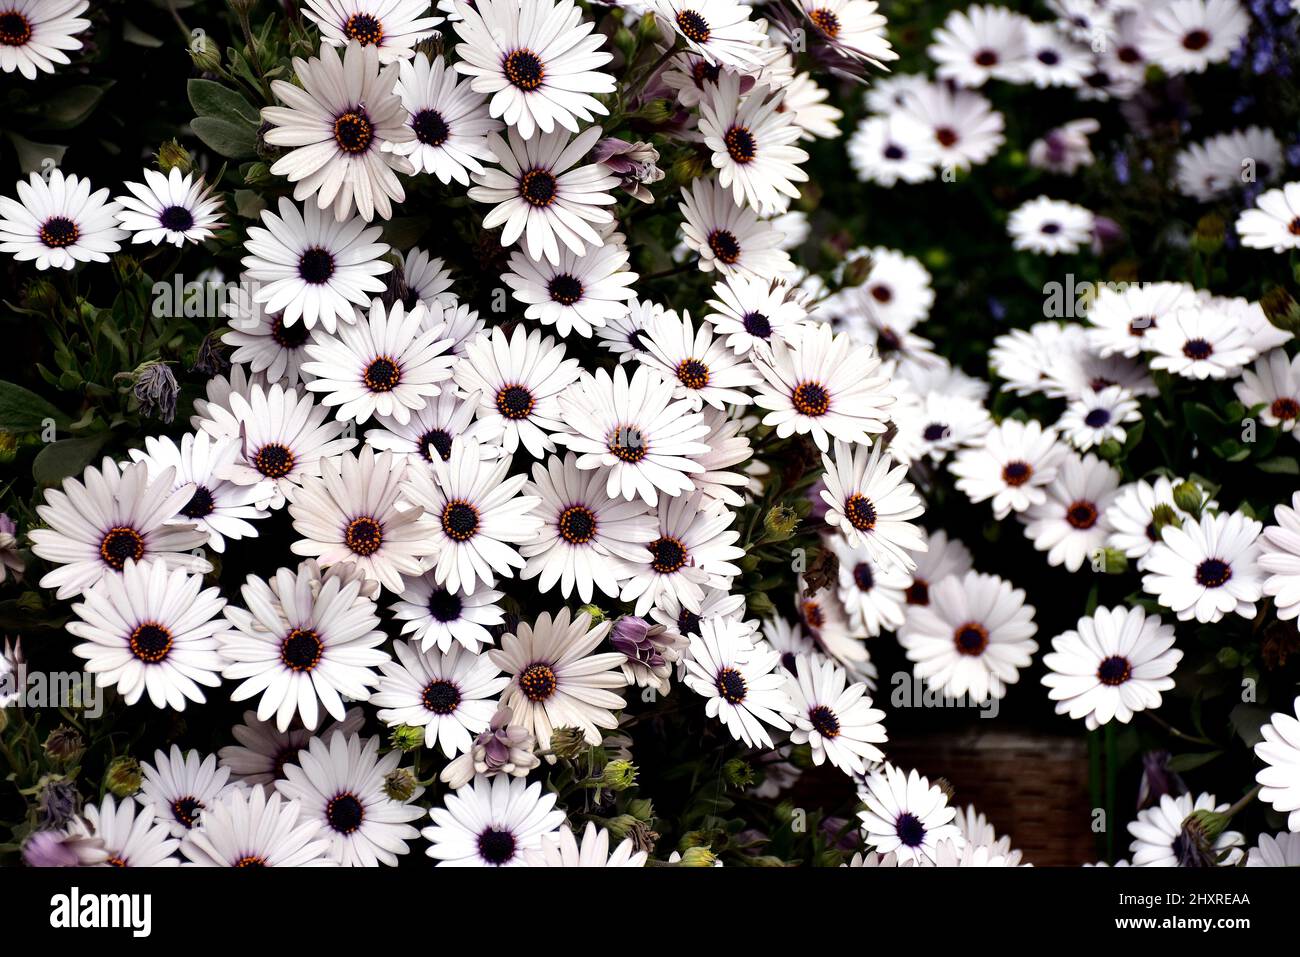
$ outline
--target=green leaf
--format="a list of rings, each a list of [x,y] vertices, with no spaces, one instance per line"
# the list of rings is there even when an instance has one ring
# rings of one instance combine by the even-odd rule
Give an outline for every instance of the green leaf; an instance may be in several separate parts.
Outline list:
[[[18,157],[20,169],[23,174],[42,173],[52,165],[57,167],[62,161],[68,146],[36,143],[10,130],[6,135],[13,145]]]
[[[260,110],[239,93],[215,81],[196,78],[188,81],[187,90],[190,103],[199,117],[213,117],[233,122],[243,122],[258,127],[261,122]]]
[[[139,28],[129,21],[124,21],[123,37],[126,42],[149,48],[157,48],[163,46],[163,41]]]
[[[244,159],[255,155],[256,143],[256,128],[251,126],[212,116],[198,116],[190,123],[194,132],[207,146],[220,155],[233,159]]]
[[[1257,466],[1261,471],[1272,474],[1300,475],[1300,464],[1295,457],[1277,457],[1258,462]]]
[[[0,381],[0,429],[12,432],[27,432],[41,430],[47,420],[52,420],[57,428],[66,430],[70,419],[49,402],[31,391],[12,383]]]
[[[44,129],[63,130],[70,129],[79,125],[94,111],[104,96],[104,88],[86,85],[80,85],[61,91],[38,105],[38,114],[40,118],[40,127]]]
[[[1173,756],[1168,762],[1167,767],[1169,771],[1176,773],[1184,773],[1200,767],[1222,755],[1224,751],[1214,750],[1209,752],[1197,753],[1188,753]]]
[[[101,433],[90,437],[65,439],[50,444],[43,448],[33,461],[32,474],[38,485],[55,485],[67,477],[81,473],[92,461],[109,439],[108,433]]]

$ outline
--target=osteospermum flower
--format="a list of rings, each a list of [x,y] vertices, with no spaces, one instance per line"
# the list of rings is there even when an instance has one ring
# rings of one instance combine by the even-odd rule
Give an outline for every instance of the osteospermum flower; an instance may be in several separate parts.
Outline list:
[[[490,116],[500,117],[525,140],[532,139],[537,131],[552,133],[557,125],[577,134],[580,120],[591,123],[596,114],[608,114],[608,109],[591,94],[615,92],[615,78],[597,69],[612,60],[613,54],[599,50],[605,40],[572,0],[540,0],[525,7],[512,0],[479,0],[475,4],[456,1],[455,8],[460,19],[453,25],[462,42],[457,44],[457,71],[473,78],[469,85],[476,92],[490,95]]]
[[[819,449],[827,452],[832,438],[849,443],[870,444],[872,434],[885,432],[885,410],[894,400],[880,371],[880,361],[871,348],[855,344],[846,334],[834,334],[828,324],[806,324],[788,345],[780,341],[773,345],[770,357],[758,356],[754,361],[766,381],[757,387],[755,404],[768,411],[762,422],[775,427],[777,435],[783,438],[793,434],[811,434]]]
[[[1275,835],[1261,834],[1257,846],[1249,849],[1245,867],[1300,867],[1300,834],[1283,832]]]
[[[930,589],[941,580],[950,576],[962,576],[972,568],[972,557],[968,548],[958,539],[950,538],[944,530],[924,534],[927,548],[917,559],[917,565],[911,576],[911,581],[905,590],[907,606],[925,606],[929,604]]]
[[[639,276],[628,268],[629,254],[621,234],[611,234],[601,247],[576,256],[569,248],[561,249],[558,263],[531,260],[519,250],[511,254],[508,271],[502,274],[502,281],[511,288],[514,298],[526,304],[525,317],[554,327],[562,337],[576,331],[580,336],[591,337],[593,331],[627,315],[636,292],[631,288]]]
[[[375,416],[380,428],[368,429],[364,436],[365,442],[376,449],[401,453],[413,467],[424,468],[437,457],[444,461],[449,460],[454,441],[463,437],[478,442],[481,454],[486,458],[498,458],[501,447],[502,420],[474,419],[479,406],[480,393],[472,392],[465,396],[452,389],[445,389],[423,408],[412,412],[409,420],[402,424],[385,416]]]
[[[683,233],[686,245],[699,256],[699,268],[705,272],[716,270],[726,276],[738,273],[768,278],[776,277],[793,269],[790,257],[781,247],[783,236],[769,221],[761,219],[749,207],[736,205],[727,191],[714,179],[697,178],[682,190]]]
[[[750,8],[737,0],[649,0],[650,6],[661,23],[686,42],[687,48],[702,57],[708,64],[727,66],[746,73],[763,64],[766,39],[761,27],[750,19]]]
[[[939,149],[930,129],[910,114],[897,111],[886,116],[871,116],[863,119],[850,137],[847,147],[850,161],[860,180],[890,187],[901,181],[912,185],[935,178]]]
[[[942,26],[934,31],[934,41],[927,49],[927,53],[937,64],[936,73],[940,79],[951,80],[962,86],[979,88],[989,79],[1018,80],[1023,68],[1020,62],[1028,56],[1027,31],[1029,19],[1004,7],[989,5],[974,5],[965,10],[950,11]]]
[[[1075,628],[1052,638],[1052,649],[1042,660],[1049,670],[1042,680],[1056,704],[1056,713],[1083,720],[1090,731],[1113,720],[1128,724],[1135,712],[1161,707],[1161,692],[1174,688],[1173,673],[1184,654],[1174,646],[1174,628],[1137,607],[1100,608],[1090,615],[1080,618]]]
[[[1186,307],[1176,310],[1146,335],[1153,369],[1163,369],[1188,378],[1203,380],[1207,378],[1220,379],[1238,375],[1243,366],[1255,358],[1258,352],[1251,344],[1248,331],[1229,312],[1212,306]]]
[[[1169,73],[1204,72],[1209,65],[1228,59],[1250,27],[1250,16],[1237,0],[1174,0],[1154,9],[1143,19],[1138,41],[1142,53]]]
[[[885,756],[878,746],[888,739],[883,724],[884,712],[873,707],[866,684],[859,682],[850,683],[846,672],[829,659],[819,662],[804,654],[796,659],[796,675],[789,679],[787,686],[794,708],[791,741],[796,744],[810,744],[814,765],[821,765],[827,761],[847,774],[864,774],[867,763],[882,761]]]
[[[410,471],[401,493],[407,502],[423,509],[418,525],[431,543],[435,559],[432,570],[437,582],[450,591],[472,595],[479,586],[492,587],[498,575],[509,577],[513,568],[523,568],[525,561],[511,545],[532,540],[541,524],[533,509],[540,503],[536,497],[518,494],[528,478],[524,475],[508,475],[510,458],[484,462],[476,441],[463,439],[453,444],[450,460],[434,459],[429,470]]]
[[[1259,729],[1262,739],[1255,747],[1255,755],[1268,766],[1258,772],[1256,779],[1261,786],[1260,799],[1274,807],[1279,813],[1288,815],[1287,824],[1291,831],[1300,831],[1300,697],[1293,704],[1292,715],[1282,712],[1274,713],[1269,721]]]
[[[1040,196],[1023,204],[1012,212],[1008,220],[1008,230],[1013,240],[1013,248],[1051,255],[1076,252],[1091,239],[1095,217],[1092,212],[1075,204]]]
[[[521,443],[532,456],[539,459],[556,448],[551,434],[563,429],[559,397],[578,377],[581,368],[576,358],[566,358],[566,347],[538,330],[529,330],[520,323],[509,337],[500,327],[479,334],[466,345],[465,356],[455,368],[456,383],[463,391],[480,395],[477,418],[498,434],[506,454],[512,454]]]
[[[220,635],[220,651],[227,663],[222,672],[226,678],[243,682],[230,694],[236,702],[261,695],[256,716],[263,721],[275,715],[278,728],[284,732],[296,713],[308,729],[317,727],[321,708],[341,722],[346,714],[341,695],[364,702],[378,679],[372,668],[390,658],[379,646],[385,640],[373,602],[361,596],[360,580],[344,581],[340,576],[322,576],[313,562],[306,562],[295,571],[282,567],[270,581],[250,575],[241,590],[247,610],[230,604],[224,611],[233,628]]]
[[[279,793],[259,787],[231,789],[207,808],[199,826],[188,831],[179,849],[192,866],[246,868],[269,867],[309,867],[334,866],[338,863],[330,855],[330,840],[320,824],[305,814],[300,803],[285,800]]]
[[[1255,201],[1255,207],[1243,211],[1238,218],[1235,225],[1243,245],[1254,249],[1271,249],[1276,253],[1283,253],[1291,249],[1300,248],[1300,182],[1291,182],[1281,188],[1265,191]],[[0,205],[0,212],[4,212],[4,207]]]
[[[614,221],[613,215],[606,207],[617,203],[611,192],[620,182],[606,167],[596,163],[578,166],[600,137],[602,130],[594,125],[575,137],[561,130],[524,139],[513,126],[505,139],[493,133],[488,142],[501,168],[488,168],[472,177],[476,185],[467,192],[471,199],[494,206],[483,219],[484,230],[503,226],[500,243],[505,248],[522,240],[529,258],[559,264],[560,243],[579,256],[605,243],[597,228]]]
[[[220,748],[218,755],[221,765],[230,769],[232,780],[245,786],[268,785],[281,778],[284,764],[294,760],[316,734],[310,730],[295,725],[282,732],[274,723],[259,720],[254,711],[244,711],[242,723],[231,728],[231,734],[237,743]],[[343,721],[330,723],[322,729],[319,736],[327,740],[337,729],[349,734],[360,731],[364,721],[364,714],[358,705],[349,709]]]
[[[1097,553],[1105,548],[1111,529],[1107,518],[1110,505],[1119,486],[1120,474],[1103,460],[1091,455],[1081,456],[1071,453],[1064,457],[1056,476],[1045,488],[1046,501],[1031,506],[1024,512],[1025,534],[1039,551],[1046,551],[1048,564],[1076,572],[1087,559],[1095,561]]]
[[[174,743],[169,752],[155,751],[152,762],[141,762],[142,779],[138,796],[140,804],[152,808],[156,821],[165,823],[174,837],[181,838],[198,823],[209,806],[235,788],[228,783],[229,769],[218,766],[216,755],[202,755],[196,750],[184,752]]]
[[[399,600],[392,605],[391,612],[403,623],[401,633],[419,641],[423,651],[436,647],[445,655],[457,642],[471,652],[478,652],[482,645],[490,645],[495,640],[487,628],[502,624],[505,615],[498,604],[504,593],[488,588],[479,588],[469,595],[450,591],[438,583],[433,573],[427,572],[417,578],[407,579]]]
[[[1262,594],[1262,577],[1258,564],[1261,523],[1238,512],[1213,515],[1206,512],[1198,520],[1188,519],[1178,525],[1168,524],[1163,527],[1160,542],[1156,543],[1145,559],[1142,588],[1185,621],[1194,618],[1200,622],[1217,622],[1226,614],[1234,613],[1250,619],[1255,615],[1257,602]]]
[[[1144,558],[1159,540],[1163,525],[1176,524],[1193,517],[1175,504],[1173,490],[1177,483],[1164,476],[1156,476],[1150,482],[1144,479],[1121,486],[1108,511],[1108,520],[1113,529],[1107,546],[1123,551],[1128,559],[1139,559],[1138,568],[1144,567]]]
[[[122,207],[108,200],[107,187],[91,193],[90,180],[72,175],[65,177],[60,168],[50,170],[48,181],[33,171],[29,181],[17,183],[18,201],[0,195],[0,252],[11,253],[19,262],[34,261],[38,271],[53,268],[71,270],[77,262],[108,262],[110,253],[117,252],[128,233],[117,226]],[[9,47],[0,42],[0,64]]]
[[[204,574],[212,569],[210,563],[195,551],[208,542],[207,532],[184,520],[181,513],[194,495],[191,486],[176,487],[174,469],[164,469],[151,481],[145,462],[122,466],[106,457],[100,467],[88,466],[81,479],[65,478],[61,490],[51,489],[45,493],[45,502],[35,510],[47,527],[29,531],[33,554],[57,566],[39,581],[42,588],[57,588],[56,596],[62,600],[80,594],[105,577],[122,572],[128,561],[158,560],[168,567]]]
[[[859,794],[867,809],[857,813],[861,820],[864,840],[880,854],[894,854],[900,864],[925,864],[937,861],[937,845],[948,840],[958,847],[964,846],[965,840],[953,822],[957,811],[949,805],[944,792],[914,770],[906,773],[892,764],[885,764],[882,769],[873,770],[861,786]]]
[[[1109,441],[1124,443],[1128,435],[1126,424],[1142,421],[1142,415],[1137,402],[1126,389],[1120,386],[1108,386],[1099,392],[1078,396],[1069,404],[1056,425],[1057,430],[1081,452]]]
[[[512,710],[515,720],[533,733],[541,750],[549,748],[554,728],[571,727],[581,731],[587,744],[600,745],[602,738],[601,729],[614,729],[618,723],[614,713],[627,704],[616,691],[628,683],[622,671],[624,655],[617,652],[595,653],[613,626],[608,620],[594,626],[586,611],[573,617],[566,607],[553,617],[544,611],[532,625],[521,621],[514,632],[502,635],[500,646],[486,652],[493,663],[511,678],[501,697],[502,704]]]
[[[145,184],[129,182],[125,184],[131,195],[118,196],[117,202],[121,207],[118,217],[119,225],[132,234],[132,242],[158,244],[165,241],[177,247],[211,238],[223,225],[220,213],[223,200],[218,196],[212,196],[213,188],[192,173],[182,175],[179,167],[173,167],[168,175],[149,169],[144,169]]]
[[[454,645],[446,654],[434,649],[419,651],[411,644],[397,640],[393,646],[397,661],[381,664],[382,677],[370,702],[379,708],[378,718],[391,727],[402,726],[424,729],[425,746],[431,749],[438,747],[448,759],[469,751],[475,736],[486,729],[498,706],[496,696],[509,683],[490,659]]]
[[[1189,284],[1172,282],[1137,283],[1119,287],[1102,284],[1087,309],[1087,319],[1096,327],[1090,334],[1092,343],[1103,357],[1116,353],[1132,358],[1150,347],[1147,334],[1175,311],[1196,304],[1195,291]]]
[[[915,567],[915,559],[911,553],[924,551],[926,546],[917,526],[909,520],[922,514],[924,506],[913,485],[905,480],[908,466],[896,464],[883,453],[881,445],[869,448],[836,440],[832,454],[823,454],[825,489],[820,493],[827,506],[826,521],[840,530],[852,546],[864,546],[876,561],[896,563],[909,570]]]
[[[806,313],[804,306],[793,294],[793,289],[782,281],[733,274],[712,287],[715,298],[708,301],[708,306],[715,311],[705,317],[719,336],[725,336],[728,347],[739,355],[767,350],[774,339],[786,341],[795,333]]]
[[[91,21],[81,16],[89,7],[89,0],[15,0],[0,16],[0,71],[7,73],[19,72],[28,80],[36,80],[37,72],[54,73],[56,66],[71,63],[66,51],[80,50],[84,44],[76,35],[91,27]]]
[[[872,0],[799,0],[798,4],[805,16],[815,29],[819,38],[837,52],[851,58],[865,61],[883,67],[884,63],[898,58],[885,35],[886,18],[879,13],[879,4]]]
[[[699,409],[704,402],[719,410],[724,410],[729,406],[748,405],[753,401],[744,388],[758,386],[761,377],[748,360],[737,356],[715,337],[712,325],[707,322],[693,323],[688,313],[666,312],[648,324],[642,342],[645,353],[641,363],[660,373],[666,381],[674,383],[674,399],[686,399],[692,409]]]
[[[838,597],[849,615],[851,625],[871,638],[884,630],[895,630],[903,623],[907,589],[911,583],[911,577],[902,565],[891,560],[880,561],[863,545],[853,547],[842,535],[832,535],[830,546],[838,561]]]
[[[1275,507],[1274,517],[1277,524],[1265,527],[1260,540],[1259,568],[1268,574],[1262,587],[1263,594],[1273,598],[1279,618],[1283,620],[1293,619],[1300,615],[1300,491],[1292,495],[1290,506],[1280,504]]]
[[[594,822],[587,821],[580,844],[569,827],[563,827],[543,838],[540,851],[530,853],[530,867],[645,867],[649,852],[635,850],[635,841],[630,837],[625,837],[611,853],[609,848],[610,842],[610,832],[605,828],[598,828]]]
[[[333,334],[317,328],[305,348],[309,359],[301,368],[311,379],[307,386],[310,391],[325,393],[321,403],[326,407],[337,407],[336,418],[364,423],[374,415],[388,416],[401,425],[407,423],[413,411],[423,409],[451,376],[456,357],[448,352],[452,340],[442,337],[441,327],[425,328],[425,308],[421,305],[407,313],[400,301],[387,310],[378,298],[371,305],[368,318],[339,327]]]
[[[1006,419],[987,433],[983,446],[958,452],[949,468],[957,478],[956,486],[976,503],[991,499],[994,516],[1001,520],[1012,512],[1021,512],[1033,505],[1039,505],[1046,501],[1046,487],[1055,479],[1060,464],[1069,450],[1059,442],[1053,429],[1044,430],[1037,421],[1022,422],[1014,419]]]
[[[222,334],[221,341],[234,348],[229,357],[232,364],[247,364],[250,374],[263,376],[266,382],[295,387],[302,379],[301,365],[308,358],[304,346],[311,340],[311,330],[304,322],[286,326],[282,313],[272,313],[254,299],[254,282],[240,282],[232,292],[231,299],[222,305],[230,327]]]
[[[1263,406],[1259,413],[1260,419],[1267,426],[1293,432],[1300,416],[1300,357],[1289,359],[1284,349],[1276,349],[1259,358],[1252,367],[1243,370],[1240,382],[1234,384],[1234,391],[1240,402],[1248,408]]]
[[[929,130],[937,150],[936,162],[939,166],[963,169],[986,162],[994,155],[1004,142],[1004,119],[982,95],[969,90],[951,89],[945,84],[929,84],[908,89],[903,95],[903,110],[914,120]]]
[[[1038,646],[1032,637],[1038,629],[1034,621],[1035,608],[1025,603],[1025,593],[997,576],[968,571],[963,577],[949,576],[929,588],[929,604],[911,607],[897,637],[914,666],[914,674],[951,699],[968,695],[974,703],[1005,697],[1008,685],[1018,682],[1019,670],[1028,666]]]
[[[445,18],[437,16],[424,16],[430,5],[424,0],[305,0],[304,15],[316,24],[323,42],[333,47],[347,47],[353,43],[376,49],[380,63],[390,63],[396,60],[409,60],[418,41],[435,34],[434,28]]]
[[[174,855],[182,841],[171,835],[171,830],[167,823],[159,823],[152,807],[139,805],[132,797],[125,797],[119,804],[112,794],[106,794],[100,804],[89,804],[83,811],[84,821],[74,825],[73,831],[79,830],[99,838],[107,855],[106,867],[168,867],[179,866],[180,862]]]
[[[278,99],[289,105],[263,108],[263,121],[271,126],[263,136],[268,144],[293,148],[273,164],[270,171],[295,183],[294,200],[303,201],[314,195],[318,209],[331,209],[336,220],[345,222],[355,213],[368,223],[378,214],[383,220],[392,217],[392,202],[402,203],[406,193],[396,174],[414,171],[407,157],[388,148],[386,144],[407,142],[415,137],[394,87],[398,77],[397,65],[381,66],[378,46],[349,42],[342,55],[324,43],[318,56],[306,61],[294,57],[294,69],[301,87],[282,80],[272,80],[272,89]]]
[[[413,139],[387,144],[392,152],[409,158],[416,173],[427,172],[444,184],[455,181],[463,186],[469,186],[469,174],[483,172],[482,161],[491,162],[496,158],[487,141],[488,134],[500,131],[504,124],[488,115],[487,97],[471,90],[469,81],[458,83],[455,70],[447,65],[441,55],[431,60],[423,53],[417,53],[413,59],[401,61],[395,90],[407,115]]]
[[[72,650],[87,662],[86,668],[102,687],[116,686],[126,704],[133,705],[146,694],[155,707],[184,711],[187,701],[202,703],[207,699],[199,686],[218,687],[222,661],[215,636],[226,626],[220,615],[225,603],[217,587],[202,589],[203,578],[157,560],[138,563],[128,558],[121,575],[105,576],[84,593],[82,602],[72,607],[78,619],[67,623],[67,632],[84,640]]]
[[[431,843],[425,852],[439,862],[438,866],[507,867],[528,866],[530,855],[541,850],[543,839],[565,827],[565,814],[554,807],[558,795],[543,790],[541,782],[529,783],[521,778],[498,774],[490,778],[481,775],[475,777],[470,785],[447,795],[442,806],[430,810],[431,825],[423,829],[422,834]]]
[[[735,738],[753,748],[773,748],[769,727],[788,732],[795,707],[787,687],[787,674],[780,666],[780,653],[763,645],[756,647],[747,628],[738,622],[718,618],[700,620],[700,635],[691,637],[685,661],[685,684],[707,700],[705,710],[707,717],[719,719]]]
[[[1246,130],[1235,130],[1191,145],[1178,155],[1176,175],[1179,191],[1207,203],[1241,185],[1256,182],[1267,183],[1276,178],[1284,168],[1282,145],[1272,130],[1250,125]]]
[[[357,216],[338,223],[315,206],[307,203],[301,210],[287,197],[279,198],[278,215],[267,208],[260,214],[264,226],[250,226],[245,244],[246,255],[242,262],[249,278],[260,283],[253,298],[273,313],[279,313],[287,327],[300,320],[310,329],[318,323],[332,334],[340,322],[350,323],[356,320],[355,306],[368,306],[373,295],[384,292],[384,282],[377,277],[392,270],[392,264],[381,258],[390,248],[379,240],[381,226],[367,227],[363,219]]]
[[[408,823],[424,816],[425,809],[413,803],[425,789],[414,785],[406,802],[393,800],[384,789],[387,776],[396,769],[403,752],[395,749],[380,757],[378,751],[380,740],[377,736],[364,739],[338,731],[327,742],[313,737],[308,749],[299,754],[297,761],[284,767],[285,778],[274,785],[281,796],[301,804],[303,819],[318,821],[331,846],[331,856],[344,866],[395,866],[419,831]]]
[[[1128,824],[1128,830],[1134,839],[1130,845],[1133,867],[1186,867],[1235,866],[1243,856],[1243,837],[1239,832],[1224,830],[1211,840],[1207,836],[1201,823],[1193,815],[1197,812],[1212,812],[1221,814],[1229,809],[1228,803],[1217,804],[1214,794],[1184,794],[1176,796],[1163,794],[1158,804],[1138,812],[1138,819]]]

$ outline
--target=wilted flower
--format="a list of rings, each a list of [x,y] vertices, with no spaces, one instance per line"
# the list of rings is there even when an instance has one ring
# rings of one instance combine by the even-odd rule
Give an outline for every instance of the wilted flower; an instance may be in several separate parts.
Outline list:
[[[655,200],[647,186],[663,179],[665,174],[657,165],[659,153],[652,145],[640,141],[633,143],[614,137],[607,137],[597,142],[592,154],[594,161],[605,166],[619,177],[621,187],[636,199],[648,204]]]
[[[47,829],[38,831],[31,835],[23,845],[22,854],[24,862],[28,867],[81,867],[104,863],[108,857],[101,838],[85,834],[67,833],[57,830]]]
[[[640,687],[653,687],[662,695],[670,691],[670,677],[673,664],[680,659],[686,640],[683,636],[670,632],[662,625],[653,625],[638,617],[628,615],[617,619],[611,632],[610,641],[614,648],[627,658],[622,667],[626,680]]]
[[[511,723],[513,715],[510,709],[502,707],[494,714],[488,729],[477,736],[469,752],[460,756],[446,766],[440,774],[440,780],[454,788],[458,788],[469,782],[476,774],[490,776],[502,773],[517,777],[524,777],[540,764],[540,760],[533,752],[535,741],[533,734],[521,725]]]
[[[79,812],[81,805],[81,797],[73,782],[59,776],[48,776],[40,782],[37,800],[38,821],[41,827],[50,828],[62,828]]]
[[[131,380],[130,390],[139,405],[141,414],[147,417],[157,418],[168,424],[174,419],[179,391],[179,385],[174,375],[166,363],[161,361],[151,361],[143,364],[132,373],[122,373],[117,377]]]
[[[85,751],[85,740],[79,731],[67,725],[61,725],[49,733],[44,744],[44,750],[51,760],[65,764],[73,764]]]
[[[15,577],[21,579],[22,575],[25,570],[25,562],[18,551],[17,528],[13,520],[5,513],[0,513],[0,585],[6,581],[8,573],[12,571]]]

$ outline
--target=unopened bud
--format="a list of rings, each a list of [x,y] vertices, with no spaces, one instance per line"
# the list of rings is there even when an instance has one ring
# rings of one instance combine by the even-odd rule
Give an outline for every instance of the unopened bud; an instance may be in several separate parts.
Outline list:
[[[555,728],[551,737],[551,751],[558,757],[564,759],[573,759],[583,753],[588,747],[583,731],[579,728],[567,727]]]
[[[160,170],[164,173],[168,173],[173,169],[178,169],[182,175],[188,174],[193,168],[193,158],[189,152],[174,139],[161,145],[155,157],[156,162]]]
[[[637,769],[631,762],[619,759],[608,763],[603,770],[601,778],[601,787],[615,791],[622,791],[634,786],[637,776]]]
[[[105,786],[114,795],[119,798],[131,797],[140,791],[143,777],[141,766],[136,759],[128,755],[123,755],[112,760],[107,768],[105,776]]]
[[[415,794],[417,789],[417,781],[412,771],[408,768],[397,768],[387,774],[384,780],[384,791],[391,800],[403,803],[410,800]]]
[[[684,867],[713,867],[716,861],[716,856],[708,847],[699,846],[688,849],[682,853],[678,865]]]
[[[390,742],[392,747],[404,753],[419,749],[424,746],[425,738],[424,729],[405,725],[399,725],[390,732]]]
[[[1213,254],[1223,247],[1226,228],[1223,218],[1213,212],[1200,218],[1191,239],[1192,248],[1205,254]]]
[[[724,763],[722,770],[723,778],[727,785],[734,788],[743,788],[753,785],[755,778],[753,768],[749,763],[739,758],[733,758]]]
[[[1194,515],[1198,515],[1203,503],[1202,491],[1196,483],[1191,481],[1183,481],[1173,489],[1174,504],[1183,511]]]
[[[764,518],[765,537],[770,540],[779,541],[787,539],[791,536],[801,520],[794,508],[784,504],[779,504],[769,509]]]

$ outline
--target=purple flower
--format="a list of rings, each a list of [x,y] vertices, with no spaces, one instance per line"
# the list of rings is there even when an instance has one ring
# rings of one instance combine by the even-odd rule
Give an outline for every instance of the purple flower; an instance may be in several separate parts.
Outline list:
[[[664,179],[664,172],[656,166],[660,154],[653,146],[644,142],[631,143],[615,137],[606,137],[597,143],[593,151],[593,158],[619,177],[623,189],[635,198],[645,203],[653,203],[653,196],[647,185]]]

